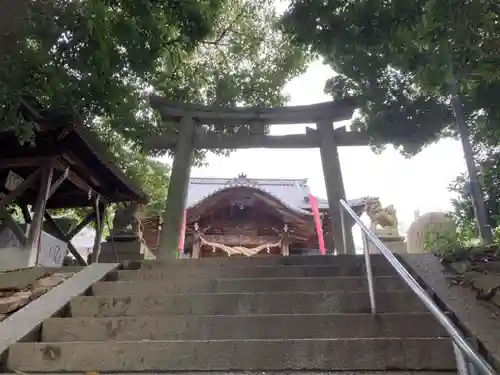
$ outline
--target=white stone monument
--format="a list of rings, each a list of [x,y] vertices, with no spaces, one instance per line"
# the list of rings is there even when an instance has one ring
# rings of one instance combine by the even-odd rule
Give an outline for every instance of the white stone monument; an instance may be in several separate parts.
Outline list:
[[[22,246],[9,228],[5,227],[0,233],[0,271],[38,266],[53,267],[61,267],[64,259],[68,252],[68,248],[66,243],[51,235],[42,231],[40,241],[40,246],[37,263],[37,249],[28,250]],[[26,231],[30,228],[28,224]]]
[[[439,236],[451,236],[456,235],[456,225],[450,216],[443,212],[429,212],[415,219],[415,220],[410,226],[407,232],[407,247],[408,253],[421,253],[426,252],[425,248],[425,242],[431,238],[439,238]]]

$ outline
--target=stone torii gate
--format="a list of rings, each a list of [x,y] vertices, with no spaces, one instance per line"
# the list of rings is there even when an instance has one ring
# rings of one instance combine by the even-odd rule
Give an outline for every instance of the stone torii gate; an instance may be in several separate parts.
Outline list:
[[[349,231],[344,245],[341,224],[341,214],[339,200],[345,198],[345,193],[337,146],[360,146],[370,144],[366,132],[346,131],[345,127],[334,129],[333,122],[350,119],[359,104],[356,98],[347,98],[335,101],[303,106],[297,106],[274,108],[228,108],[173,102],[158,96],[150,96],[150,102],[153,108],[159,111],[163,121],[179,124],[176,133],[152,137],[146,141],[146,148],[153,150],[174,150],[174,156],[166,206],[157,259],[175,258],[178,247],[186,201],[191,167],[195,149],[277,148],[320,148],[328,200],[333,239],[337,253],[355,253],[351,231]],[[296,134],[275,136],[265,135],[266,125],[297,124],[316,123],[317,129],[307,128],[305,134]],[[216,133],[211,129],[235,126],[234,134],[224,134]]]

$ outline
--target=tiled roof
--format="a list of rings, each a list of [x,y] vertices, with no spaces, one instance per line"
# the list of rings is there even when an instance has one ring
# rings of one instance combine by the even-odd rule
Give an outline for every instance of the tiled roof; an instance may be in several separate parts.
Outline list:
[[[190,178],[187,202],[187,208],[195,206],[208,197],[220,191],[233,186],[246,186],[255,188],[263,191],[275,197],[286,205],[299,211],[310,210],[309,197],[310,190],[306,179],[251,179],[241,173],[238,177],[232,179],[228,178]],[[347,202],[352,206],[356,206],[363,205],[366,198],[355,199]],[[328,201],[324,199],[318,199],[320,209],[328,209]]]

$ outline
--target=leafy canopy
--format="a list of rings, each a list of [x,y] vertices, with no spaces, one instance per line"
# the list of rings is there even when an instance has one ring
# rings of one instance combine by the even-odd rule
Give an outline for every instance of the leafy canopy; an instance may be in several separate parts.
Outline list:
[[[192,56],[169,69],[161,71],[155,81],[154,86],[158,93],[172,100],[183,101],[228,107],[239,106],[280,106],[285,104],[288,99],[281,91],[288,81],[304,71],[311,57],[302,46],[294,44],[291,37],[282,32],[280,28],[280,15],[276,12],[273,0],[228,0],[226,8],[216,22],[211,36],[202,41]],[[243,128],[230,126],[206,129],[213,131],[229,134],[239,131]],[[205,154],[198,151],[198,161]],[[161,131],[171,131],[162,127]],[[219,153],[228,153],[219,149]]]
[[[350,95],[361,95],[366,101],[356,125],[366,127],[379,145],[384,141],[392,141],[403,153],[412,154],[444,135],[452,133],[453,114],[449,105],[449,84],[454,74],[458,78],[460,92],[465,99],[465,109],[470,122],[480,112],[488,126],[498,126],[499,110],[498,101],[494,100],[500,86],[497,47],[500,41],[499,15],[500,9],[498,2],[491,0],[469,2],[458,0],[364,0],[360,1],[340,0],[297,0],[292,2],[283,20],[285,30],[293,36],[296,44],[307,46],[322,57],[338,74],[329,81],[326,90],[335,97]],[[411,138],[411,144],[402,138]]]
[[[31,127],[18,114],[19,103],[26,97],[33,97],[44,106],[73,112],[81,116],[92,127],[96,118],[104,118],[113,130],[138,144],[159,125],[146,100],[147,93],[155,91],[171,99],[222,105],[276,105],[285,102],[281,90],[287,80],[300,73],[305,66],[305,57],[302,48],[292,45],[289,38],[278,29],[279,19],[272,0],[194,0],[172,1],[148,0],[62,0],[50,2],[34,0],[27,10],[24,25],[17,33],[16,46],[0,58],[0,98],[5,105],[1,109],[2,126],[21,132]],[[14,37],[5,33],[0,41],[2,45]]]
[[[161,124],[147,102],[147,93],[156,92],[174,100],[223,105],[281,105],[287,100],[281,93],[284,84],[305,69],[307,57],[302,47],[291,43],[291,38],[279,30],[279,19],[272,0],[179,0],[171,1],[149,0],[31,0],[20,0],[0,18],[5,22],[0,29],[0,97],[2,104],[0,110],[1,128],[16,131],[21,140],[28,139],[36,128],[34,124],[18,112],[20,104],[33,98],[43,106],[78,115],[87,126],[99,133],[108,144],[127,174],[143,182],[143,188],[153,196],[152,211],[159,210],[165,199],[167,168],[148,158],[141,146],[145,136],[171,130],[171,124]],[[10,13],[21,15],[20,22],[6,25]],[[213,129],[223,133],[232,129]],[[201,162],[203,154],[199,153],[197,161]]]
[[[130,126],[140,128],[148,125],[135,114],[140,109],[141,91],[154,76],[160,56],[168,51],[173,56],[181,51],[193,51],[198,42],[210,34],[216,18],[225,4],[224,0],[178,1],[90,0],[86,1],[68,0],[50,1],[34,0],[27,9],[24,25],[19,32],[15,47],[0,59],[0,97],[5,104],[0,111],[3,126],[22,131],[23,119],[18,117],[17,110],[20,101],[26,96],[36,98],[43,106],[75,112],[89,122],[96,117],[109,118],[114,129],[123,132]],[[5,34],[1,42],[6,43],[5,39],[13,36]]]
[[[499,173],[500,169],[500,105],[498,99],[500,92],[500,58],[497,52],[500,41],[500,4],[494,0],[472,1],[450,0],[363,0],[359,1],[341,0],[297,0],[292,2],[283,20],[284,29],[294,38],[295,43],[305,46],[322,57],[338,74],[329,81],[325,89],[333,96],[360,95],[366,100],[355,126],[367,128],[373,137],[375,146],[380,146],[385,141],[392,141],[402,153],[410,155],[443,136],[454,134],[453,115],[450,106],[450,84],[456,78],[470,132],[480,179],[486,193],[485,200],[491,227],[497,228],[496,235],[500,239]],[[477,237],[474,225],[471,197],[467,176],[461,175],[450,188],[459,195],[454,202],[461,240],[469,241]],[[404,142],[400,137],[409,137],[413,143]]]

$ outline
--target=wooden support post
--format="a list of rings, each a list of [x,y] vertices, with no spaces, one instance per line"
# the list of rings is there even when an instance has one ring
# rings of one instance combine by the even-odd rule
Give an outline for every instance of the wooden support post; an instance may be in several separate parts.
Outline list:
[[[322,224],[323,240],[324,241],[327,252],[327,254],[332,252],[335,246],[333,242],[333,237],[328,233],[330,229],[330,223],[328,215],[327,217],[323,216],[322,220]]]
[[[96,206],[95,215],[96,231],[93,249],[91,256],[91,263],[95,263],[98,262],[101,250],[101,246],[102,236],[103,235],[106,210],[106,205],[103,203],[97,203]]]
[[[284,256],[289,256],[289,241],[288,232],[284,232],[283,235],[282,244],[281,255]]]
[[[199,231],[196,231],[193,236],[193,243],[192,254],[192,258],[200,258],[201,256],[201,251],[200,253],[201,248],[200,239],[200,235]]]
[[[53,183],[52,184],[47,199],[51,197],[57,190],[67,178],[68,176],[69,171],[69,167],[67,167],[61,176]]]
[[[38,266],[39,250],[39,244],[42,228],[44,213],[53,175],[53,168],[52,164],[49,164],[41,168],[43,168],[38,195],[33,210],[33,218],[28,233],[26,246],[30,251],[29,266]]]
[[[172,167],[168,191],[167,202],[163,220],[162,230],[160,236],[160,243],[157,255],[157,259],[175,259],[179,250],[179,242],[181,233],[190,174],[194,151],[194,144],[197,126],[192,117],[184,117],[180,123],[179,136]]]
[[[333,239],[337,253],[342,253],[355,254],[354,245],[350,228],[347,230],[346,241],[344,245],[341,223],[341,216],[343,214],[340,208],[340,199],[345,199],[345,193],[336,140],[335,139],[333,123],[326,121],[317,124],[317,129],[320,135],[320,151],[327,194],[329,205],[329,213],[331,222]]]
[[[27,205],[25,204],[20,204],[20,206],[22,213],[24,219],[26,224],[30,224],[32,222],[32,218]]]

